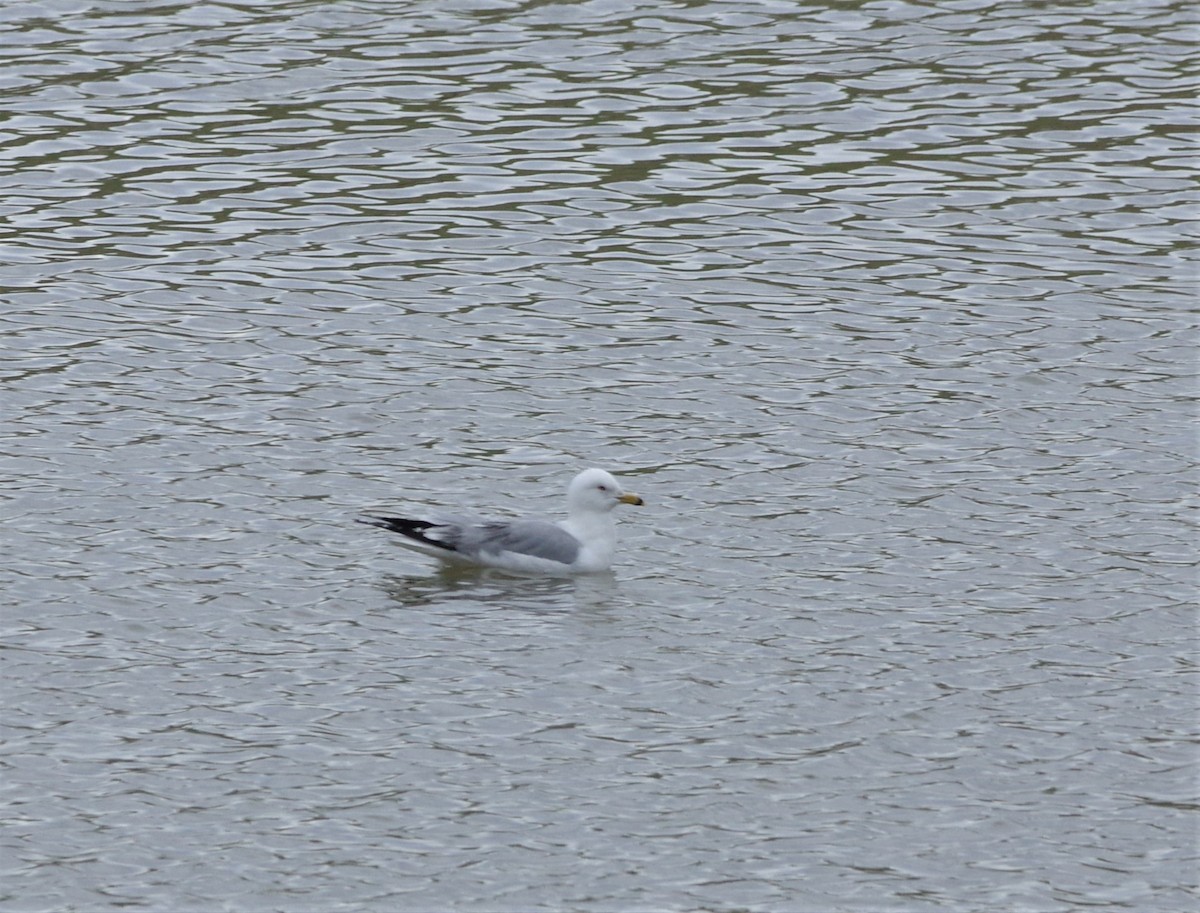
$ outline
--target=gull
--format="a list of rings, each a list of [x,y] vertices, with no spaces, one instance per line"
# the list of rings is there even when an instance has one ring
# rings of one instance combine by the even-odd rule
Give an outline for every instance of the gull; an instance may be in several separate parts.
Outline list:
[[[537,519],[493,520],[474,517],[429,516],[418,518],[387,516],[368,516],[357,521],[401,534],[400,544],[450,564],[495,568],[519,573],[561,575],[596,573],[610,569],[615,548],[615,527],[612,511],[618,504],[643,505],[643,498],[625,491],[610,473],[593,467],[577,474],[567,488],[567,519],[558,523]]]

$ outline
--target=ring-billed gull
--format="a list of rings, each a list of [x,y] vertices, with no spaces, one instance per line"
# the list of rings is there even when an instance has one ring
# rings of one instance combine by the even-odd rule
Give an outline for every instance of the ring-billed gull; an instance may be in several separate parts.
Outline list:
[[[362,518],[360,522],[398,533],[403,537],[401,544],[446,562],[502,569],[521,573],[554,574],[594,573],[609,570],[615,549],[615,526],[611,511],[619,504],[643,505],[642,497],[624,491],[614,477],[604,470],[592,468],[580,472],[570,483],[567,493],[567,519],[559,523],[536,519],[497,521],[469,517],[433,516],[421,518],[374,516]]]

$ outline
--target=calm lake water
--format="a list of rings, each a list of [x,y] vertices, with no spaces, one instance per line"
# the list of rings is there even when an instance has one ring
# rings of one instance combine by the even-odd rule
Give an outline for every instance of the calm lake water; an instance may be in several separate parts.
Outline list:
[[[50,0],[0,5],[0,191],[5,475],[1,908],[6,911],[614,911],[1186,911],[1198,903],[1196,619],[1196,268],[1185,230],[1197,214],[1189,147],[1195,19],[1183,2],[1052,4],[974,0],[803,5],[777,0],[151,3]],[[354,516],[442,505],[553,516],[575,470],[606,466],[648,503],[622,512],[615,573],[571,582],[439,572]]]

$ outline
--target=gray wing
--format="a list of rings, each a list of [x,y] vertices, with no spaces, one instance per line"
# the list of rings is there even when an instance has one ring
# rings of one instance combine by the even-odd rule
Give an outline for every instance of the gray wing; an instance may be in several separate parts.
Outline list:
[[[464,555],[493,554],[504,551],[522,554],[570,565],[576,560],[581,546],[576,538],[560,527],[550,522],[538,520],[517,520],[509,522],[490,522],[458,528],[454,549]]]

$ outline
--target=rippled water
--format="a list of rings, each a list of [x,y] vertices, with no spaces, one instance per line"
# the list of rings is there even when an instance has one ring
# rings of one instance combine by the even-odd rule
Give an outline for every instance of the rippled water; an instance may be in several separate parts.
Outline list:
[[[1196,903],[1195,481],[1196,272],[1184,231],[1196,210],[1187,138],[1195,23],[1184,4],[645,2],[268,3],[168,5],[52,0],[0,6],[0,193],[7,510],[5,514],[3,910],[950,911],[1186,910]],[[362,510],[456,503],[505,512],[557,512],[566,480],[587,463],[613,468],[649,505],[623,513],[617,573],[577,582],[443,574],[351,519]]]

